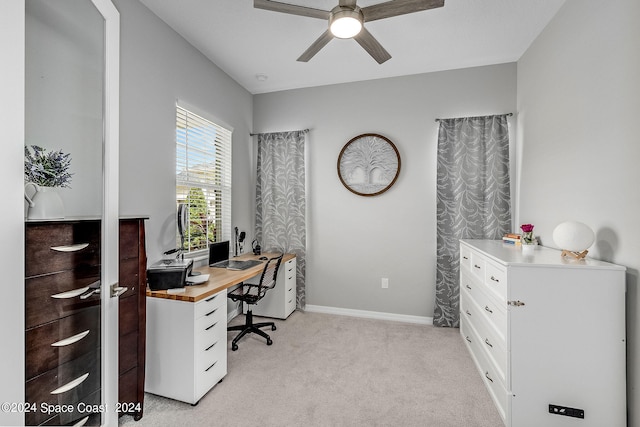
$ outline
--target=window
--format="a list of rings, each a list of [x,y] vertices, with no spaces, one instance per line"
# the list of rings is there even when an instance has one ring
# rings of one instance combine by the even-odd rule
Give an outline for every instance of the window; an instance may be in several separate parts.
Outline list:
[[[214,123],[178,105],[176,109],[176,205],[185,204],[188,209],[188,223],[184,233],[184,244],[181,235],[177,232],[177,247],[183,247],[185,253],[190,253],[208,248],[209,243],[227,240],[231,238],[231,137],[232,131]]]

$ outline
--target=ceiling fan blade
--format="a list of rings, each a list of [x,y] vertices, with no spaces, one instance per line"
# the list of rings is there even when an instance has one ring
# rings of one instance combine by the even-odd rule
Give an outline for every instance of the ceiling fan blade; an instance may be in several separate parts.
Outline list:
[[[380,64],[384,63],[392,57],[373,36],[370,32],[369,32],[363,27],[359,34],[354,37],[354,39]]]
[[[330,13],[331,12],[322,10],[295,5],[288,4],[269,0],[254,0],[254,8],[267,10],[314,18],[325,19],[329,19]]]
[[[364,16],[364,21],[368,22],[415,12],[427,10],[444,6],[444,0],[393,0],[387,2],[381,3],[366,7],[361,9]]]
[[[356,7],[356,0],[340,0],[339,2],[339,6],[343,7],[347,7],[353,9]]]
[[[328,29],[296,60],[302,62],[307,62],[314,56],[330,41],[335,37],[333,35]]]

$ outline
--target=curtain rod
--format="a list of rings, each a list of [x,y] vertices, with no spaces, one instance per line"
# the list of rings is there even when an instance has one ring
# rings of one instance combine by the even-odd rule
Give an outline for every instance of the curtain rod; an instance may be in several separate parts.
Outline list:
[[[288,131],[276,132],[264,132],[264,135],[265,134],[272,133],[278,133],[295,132],[300,131],[306,133],[307,133],[311,130],[309,129],[305,129],[301,130]],[[263,133],[250,133],[249,135],[252,137]]]
[[[435,122],[438,122],[442,120],[447,120],[445,119],[437,118],[436,117]],[[509,116],[513,116],[513,113],[508,113],[506,114],[503,115]],[[487,117],[485,116],[474,116],[477,117]]]

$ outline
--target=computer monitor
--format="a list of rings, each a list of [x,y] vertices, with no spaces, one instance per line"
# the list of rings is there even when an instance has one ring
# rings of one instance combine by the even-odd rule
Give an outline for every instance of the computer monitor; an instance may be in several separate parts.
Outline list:
[[[210,244],[209,249],[209,265],[216,263],[221,261],[228,260],[229,256],[229,251],[230,241],[223,241],[221,242],[217,242]]]

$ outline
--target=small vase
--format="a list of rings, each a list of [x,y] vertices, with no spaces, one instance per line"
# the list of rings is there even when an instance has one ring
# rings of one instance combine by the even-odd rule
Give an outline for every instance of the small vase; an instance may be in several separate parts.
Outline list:
[[[534,253],[535,247],[538,245],[531,243],[529,244],[524,242],[521,244],[522,252],[525,255],[531,255]]]
[[[55,187],[45,187],[32,183],[28,183],[25,186],[25,198],[29,205],[27,217],[29,219],[59,219],[64,218],[64,208],[62,200]],[[34,186],[35,192],[31,198],[27,195],[26,190],[29,185]]]

